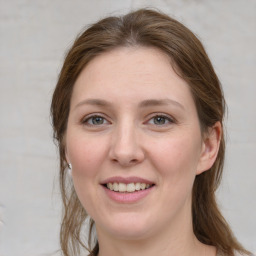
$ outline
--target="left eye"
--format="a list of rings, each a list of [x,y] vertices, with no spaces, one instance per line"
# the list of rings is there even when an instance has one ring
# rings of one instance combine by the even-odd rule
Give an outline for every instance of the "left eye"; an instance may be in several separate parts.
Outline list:
[[[170,118],[166,116],[157,115],[157,116],[152,117],[149,121],[148,123],[150,124],[157,125],[164,125],[169,123],[173,123],[173,120]]]
[[[159,116],[155,116],[149,120],[150,125],[151,124],[158,125],[165,125],[169,123],[173,123],[173,120],[170,118],[165,116],[157,115]]]

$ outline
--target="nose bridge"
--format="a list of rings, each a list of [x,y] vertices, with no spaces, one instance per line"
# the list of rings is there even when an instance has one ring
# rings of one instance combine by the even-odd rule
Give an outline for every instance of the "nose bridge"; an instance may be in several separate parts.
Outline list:
[[[131,118],[127,117],[126,118],[122,118],[122,119],[116,126],[112,135],[111,153],[110,155],[112,160],[116,162],[118,162],[122,165],[129,165],[140,162],[144,157],[143,151],[141,146],[138,132],[139,132],[134,122]]]

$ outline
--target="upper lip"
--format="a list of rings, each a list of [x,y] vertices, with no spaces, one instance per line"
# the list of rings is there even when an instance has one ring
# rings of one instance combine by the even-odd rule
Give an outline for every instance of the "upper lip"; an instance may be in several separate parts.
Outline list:
[[[115,183],[113,182],[120,183],[128,184],[131,183],[143,183],[152,185],[155,184],[151,181],[140,177],[133,176],[131,177],[127,177],[115,176],[116,177],[111,177],[106,179],[101,182],[102,186],[104,184],[111,183]]]

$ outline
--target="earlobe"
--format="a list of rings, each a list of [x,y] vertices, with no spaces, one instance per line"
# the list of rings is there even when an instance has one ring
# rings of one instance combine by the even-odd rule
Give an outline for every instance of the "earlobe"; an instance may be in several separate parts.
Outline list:
[[[204,137],[203,141],[202,150],[196,174],[198,175],[210,169],[214,163],[217,157],[219,149],[219,147],[222,135],[222,127],[220,122],[219,121],[214,124],[214,126],[210,127]]]
[[[69,159],[66,149],[65,150],[65,159],[67,164],[68,170],[67,169],[69,176],[73,177],[72,176],[72,165]]]
[[[70,162],[70,161],[67,151],[66,146],[65,148],[65,159],[67,164],[71,163]]]

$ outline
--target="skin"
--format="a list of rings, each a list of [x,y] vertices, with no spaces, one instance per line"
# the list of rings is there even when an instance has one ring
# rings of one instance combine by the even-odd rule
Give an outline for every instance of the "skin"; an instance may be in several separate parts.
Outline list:
[[[66,158],[72,165],[72,177],[77,194],[83,206],[96,223],[96,227],[100,249],[99,255],[166,255],[170,256],[185,255],[217,255],[214,247],[204,245],[198,241],[193,233],[191,210],[191,193],[195,177],[210,168],[214,162],[218,151],[221,132],[221,127],[218,122],[202,137],[199,121],[195,104],[188,86],[173,70],[169,57],[157,49],[148,47],[132,47],[115,49],[94,58],[83,70],[75,83],[71,101],[66,137]],[[134,203],[118,203],[109,198],[101,184],[106,179],[115,176],[128,177],[135,176],[152,181],[155,185],[147,196]]]

